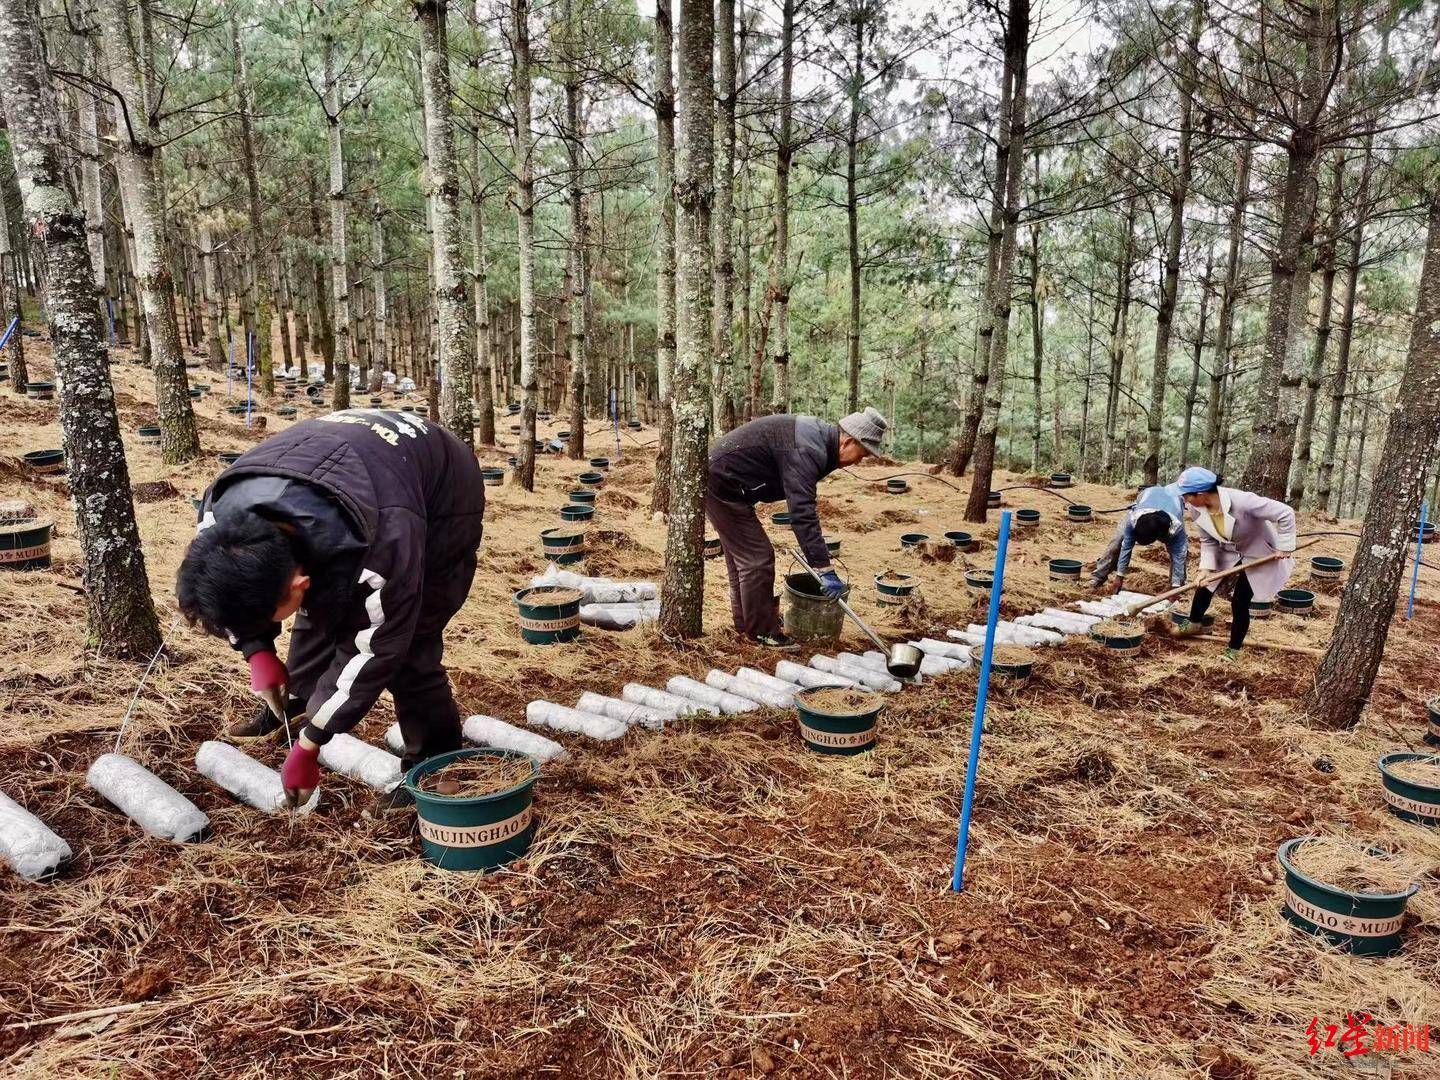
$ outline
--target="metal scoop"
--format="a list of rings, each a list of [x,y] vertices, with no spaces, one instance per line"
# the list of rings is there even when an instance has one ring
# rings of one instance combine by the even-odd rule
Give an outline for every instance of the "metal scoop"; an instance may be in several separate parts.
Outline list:
[[[854,612],[843,598],[835,597],[835,601],[846,615],[859,627],[886,658],[887,672],[898,679],[907,680],[915,677],[919,672],[924,654],[922,650],[904,642],[889,646],[863,621]],[[791,549],[792,556],[818,582],[820,577],[805,561],[798,549]]]

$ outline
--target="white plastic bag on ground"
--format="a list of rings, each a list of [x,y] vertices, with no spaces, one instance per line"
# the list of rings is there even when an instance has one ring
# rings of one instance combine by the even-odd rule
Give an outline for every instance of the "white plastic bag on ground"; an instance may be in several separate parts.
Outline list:
[[[86,772],[87,784],[128,816],[148,834],[182,844],[195,839],[209,826],[209,818],[189,799],[129,757],[118,753],[106,753],[97,758]]]
[[[704,682],[711,687],[752,701],[762,706],[781,708],[787,708],[793,705],[794,691],[783,691],[759,684],[748,682],[738,677],[712,668],[707,674]]]
[[[659,600],[629,603],[611,603],[581,604],[579,611],[581,622],[602,628],[622,630],[631,628],[641,623],[655,621],[659,616]]]
[[[658,586],[652,582],[619,582],[603,577],[591,577],[567,571],[552,563],[542,575],[532,578],[532,587],[557,586],[575,589],[581,592],[582,604],[625,603],[654,600],[658,597]]]
[[[685,676],[674,676],[666,683],[666,690],[670,693],[716,707],[724,714],[736,714],[748,712],[760,708],[757,703],[717,689]]]
[[[715,706],[698,702],[690,698],[635,683],[627,683],[622,689],[622,700],[643,705],[661,711],[670,711],[676,718],[686,715],[701,714],[718,715],[720,710]]]
[[[387,791],[395,787],[402,779],[401,763],[395,755],[346,733],[338,733],[319,749],[319,762],[327,768],[358,780],[379,791]]]
[[[858,681],[833,672],[826,672],[788,660],[782,660],[777,663],[775,671],[777,677],[794,683],[805,688],[851,688],[861,685]]]
[[[73,856],[68,844],[40,820],[15,801],[0,793],[0,857],[21,876],[32,880],[46,877]]]
[[[197,751],[195,761],[197,770],[240,800],[267,813],[273,813],[288,809],[285,795],[279,772],[248,756],[233,745],[211,740],[202,743]],[[301,813],[313,810],[319,799],[318,788],[306,804],[298,809]]]
[[[509,749],[524,753],[540,761],[562,761],[569,757],[568,752],[561,744],[539,734],[489,716],[481,715],[472,715],[463,722],[462,731],[466,739],[481,746]]]
[[[666,721],[675,718],[669,713],[632,702],[613,698],[587,691],[578,698],[575,708],[580,711],[598,714],[618,720],[628,725],[638,725],[653,731],[663,730]]]
[[[585,712],[543,700],[529,702],[526,707],[526,722],[532,725],[549,727],[554,730],[584,735],[602,741],[610,741],[622,737],[628,729],[624,722],[602,715]]]

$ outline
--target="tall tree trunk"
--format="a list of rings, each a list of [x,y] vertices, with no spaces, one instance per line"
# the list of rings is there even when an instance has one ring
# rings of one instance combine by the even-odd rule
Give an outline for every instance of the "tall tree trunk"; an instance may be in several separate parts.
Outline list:
[[[1334,0],[1321,0],[1310,8],[1305,64],[1298,99],[1292,106],[1297,123],[1287,142],[1287,163],[1281,191],[1278,231],[1273,254],[1265,349],[1258,378],[1250,454],[1242,481],[1245,488],[1274,499],[1284,499],[1293,455],[1300,408],[1300,385],[1305,364],[1305,334],[1309,305],[1309,262],[1300,256],[1314,228],[1315,168],[1321,148],[1318,128],[1330,89],[1331,37],[1334,31]]]
[[[1186,390],[1183,422],[1178,461],[1181,468],[1188,466],[1195,409],[1198,398],[1199,380],[1207,328],[1212,281],[1213,249],[1208,248],[1204,275],[1201,279],[1201,295],[1195,340],[1193,344],[1191,376]]]
[[[127,0],[99,0],[95,8],[101,27],[99,35],[113,87],[123,105],[124,116],[117,132],[116,160],[122,196],[133,231],[135,263],[152,353],[163,460],[170,465],[196,459],[201,452],[180,342],[171,271],[171,261],[157,179],[158,157],[147,118],[140,69],[132,39]]]
[[[1042,424],[1042,386],[1044,355],[1044,332],[1039,245],[1039,226],[1037,222],[1030,228],[1030,248],[1029,252],[1030,274],[1029,304],[1031,339],[1033,420],[1032,432],[1031,471],[1039,471],[1041,452]],[[1040,192],[1040,156],[1037,150],[1034,156],[1034,173],[1037,199]],[[1058,451],[1058,433],[1056,439]]]
[[[482,143],[477,129],[473,143],[474,154],[471,199],[473,300],[476,328],[477,367],[477,439],[483,445],[492,445],[496,442],[494,394],[492,388],[491,334],[492,328],[489,311],[484,225]]]
[[[328,21],[322,33],[324,80],[324,106],[328,131],[330,227],[330,260],[334,308],[333,323],[334,347],[333,406],[337,411],[349,408],[353,347],[348,270],[346,189],[342,121],[343,102],[335,66],[336,43],[333,26]]]
[[[716,75],[717,135],[716,187],[713,223],[714,272],[712,413],[712,427],[715,432],[726,432],[734,426],[736,412],[733,388],[735,347],[733,334],[735,273],[733,233],[736,141],[736,91],[735,0],[716,0],[717,67]]]
[[[711,216],[714,193],[714,85],[712,67],[714,24],[712,0],[681,0],[679,84],[681,127],[676,175],[678,279],[677,343],[673,385],[673,445],[669,481],[672,489],[667,526],[666,571],[662,592],[660,628],[666,634],[689,638],[703,633],[703,542],[708,465],[712,292],[713,282]]]
[[[1318,396],[1322,382],[1328,342],[1331,334],[1334,285],[1338,267],[1336,256],[1341,216],[1341,188],[1344,171],[1344,157],[1337,154],[1333,167],[1329,206],[1324,236],[1315,256],[1314,265],[1322,270],[1319,315],[1309,367],[1305,377],[1303,406],[1296,437],[1295,461],[1291,472],[1288,502],[1298,510],[1304,499],[1312,457],[1313,430]]]
[[[789,294],[791,286],[789,264],[789,181],[793,155],[792,134],[795,0],[782,0],[782,21],[780,94],[775,173],[774,245],[770,291],[774,297],[774,325],[772,363],[774,370],[772,413],[787,413],[790,408]]]
[[[24,347],[22,304],[22,293],[18,285],[17,260],[12,244],[8,214],[0,201],[0,313],[7,327],[13,317],[21,320],[12,334],[8,346],[10,385],[12,392],[23,396],[28,378],[28,369]]]
[[[380,196],[379,174],[379,155],[377,150],[374,157],[374,170],[377,180],[371,203],[370,272],[374,331],[371,337],[371,359],[367,389],[371,395],[379,394],[383,386],[383,375],[391,362],[390,351],[390,324],[386,256],[386,208]]]
[[[101,654],[136,660],[153,656],[162,646],[132,501],[93,270],[89,257],[85,215],[71,202],[58,139],[59,116],[46,108],[54,99],[41,91],[48,79],[25,0],[0,0],[0,84],[4,84],[4,111],[29,234],[46,237],[41,248],[56,374],[61,385],[60,411],[71,499],[84,560],[83,578],[88,640]]]
[[[861,97],[864,80],[865,31],[868,13],[865,0],[852,0],[848,13],[852,38],[853,58],[848,90],[849,106],[846,139],[846,196],[847,246],[849,277],[849,304],[847,334],[847,413],[859,410],[859,387],[861,363],[861,312],[862,290],[859,238],[858,156]]]
[[[654,37],[653,96],[657,130],[656,195],[659,201],[656,338],[657,362],[657,392],[660,430],[655,483],[652,491],[651,512],[667,513],[669,508],[670,486],[666,481],[670,473],[672,438],[671,382],[676,351],[676,238],[674,101],[672,8],[670,0],[657,0]]]
[[[272,305],[266,269],[270,260],[265,236],[252,123],[253,99],[249,81],[248,65],[237,18],[230,20],[231,42],[236,64],[236,84],[242,170],[245,176],[249,225],[248,247],[246,252],[248,308],[254,312],[255,346],[255,363],[259,374],[261,391],[266,394],[274,394],[272,339]]]
[[[1367,701],[1382,658],[1426,483],[1435,461],[1440,431],[1440,197],[1435,196],[1433,177],[1428,189],[1430,203],[1427,242],[1404,374],[1391,417],[1361,536],[1328,647],[1305,700],[1305,710],[1313,720],[1332,728],[1354,728]]]
[[[569,387],[570,437],[567,443],[567,454],[573,460],[583,460],[586,455],[585,438],[586,402],[588,390],[587,319],[586,301],[589,275],[587,222],[583,181],[584,140],[581,75],[576,56],[565,58],[565,140],[568,162],[569,241],[567,254],[571,293],[561,301],[568,304],[569,343]],[[572,52],[580,52],[583,30],[574,12],[572,0],[565,0],[564,20]]]
[[[1178,137],[1176,164],[1169,188],[1170,219],[1164,255],[1164,272],[1157,311],[1150,404],[1147,416],[1147,450],[1143,468],[1145,485],[1155,485],[1158,481],[1173,321],[1178,297],[1181,253],[1184,233],[1184,214],[1191,178],[1192,121],[1196,58],[1205,6],[1200,0],[1194,0],[1189,31],[1180,63]]]
[[[992,338],[986,394],[975,446],[974,467],[965,515],[966,522],[984,523],[995,461],[996,437],[1009,345],[1008,328],[1013,289],[1012,272],[1017,239],[1026,121],[1028,65],[1029,0],[1009,0],[1004,39],[1004,66],[1013,88],[1006,160],[1002,234],[993,301]]]
[[[1347,258],[1345,287],[1338,330],[1336,368],[1332,378],[1324,448],[1318,472],[1316,506],[1322,512],[1329,511],[1336,460],[1336,448],[1349,375],[1349,363],[1352,344],[1359,275],[1366,228],[1371,208],[1370,191],[1373,162],[1373,137],[1367,135],[1355,201],[1355,216],[1347,238]],[[1334,511],[1339,514],[1338,502]]]
[[[426,144],[432,190],[434,288],[437,342],[440,366],[444,373],[443,423],[464,445],[473,446],[475,341],[464,255],[464,235],[459,209],[459,182],[451,108],[451,85],[445,0],[417,0],[414,6],[420,25],[422,78],[425,106]]]
[[[97,293],[103,312],[107,286],[104,224],[105,220],[100,151],[98,136],[98,113],[95,98],[89,87],[83,87],[76,93],[80,127],[80,161],[82,204],[85,216],[88,250]],[[84,46],[87,70],[99,67],[92,55],[93,51],[88,40]]]
[[[1231,345],[1236,312],[1239,302],[1245,219],[1248,204],[1252,149],[1250,143],[1242,143],[1237,153],[1233,199],[1230,216],[1228,249],[1225,275],[1222,290],[1207,402],[1206,427],[1202,445],[1202,456],[1207,466],[1218,472],[1222,471],[1221,436],[1222,407],[1227,388],[1226,377],[1231,358]]]
[[[519,484],[527,490],[534,491],[536,417],[538,384],[536,353],[537,320],[535,294],[535,247],[534,234],[535,188],[531,122],[531,74],[528,0],[511,0],[513,146],[517,183],[517,234],[519,269],[521,416],[521,436]]]
[[[330,380],[334,378],[335,331],[328,300],[332,287],[327,280],[326,256],[318,253],[311,261],[311,283],[310,294],[319,336],[318,343],[325,379]],[[315,173],[307,169],[309,219],[311,239],[317,250],[322,248],[324,242],[322,233],[318,184]],[[305,374],[308,376],[308,364]]]
[[[1107,482],[1113,480],[1114,458],[1117,425],[1123,381],[1125,356],[1129,332],[1128,317],[1131,302],[1135,253],[1135,224],[1137,196],[1132,192],[1126,203],[1125,236],[1117,269],[1116,294],[1117,298],[1112,316],[1108,352],[1107,400],[1104,420],[1102,474]]]

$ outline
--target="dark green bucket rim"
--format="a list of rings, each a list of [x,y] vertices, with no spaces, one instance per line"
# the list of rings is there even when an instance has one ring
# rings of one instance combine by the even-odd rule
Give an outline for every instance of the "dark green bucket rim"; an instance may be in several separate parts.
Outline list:
[[[911,548],[924,543],[928,542],[930,538],[928,534],[920,533],[905,533],[900,536],[900,543],[902,548]]]
[[[610,459],[603,457],[589,459],[588,464],[594,468],[599,469],[607,468],[610,464]]]
[[[1050,474],[1050,480],[1054,482],[1069,482],[1072,478],[1072,474],[1065,472],[1058,472]]]
[[[1389,955],[1402,946],[1403,920],[1408,900],[1419,891],[1419,883],[1413,883],[1403,891],[1390,893],[1365,893],[1351,892],[1315,879],[1297,868],[1289,857],[1299,846],[1318,837],[1304,836],[1287,840],[1278,847],[1276,853],[1285,875],[1286,896],[1281,910],[1284,917],[1303,932],[1319,935],[1357,955]],[[1291,905],[1291,896],[1297,900],[1316,909],[1318,914],[1334,916],[1336,920],[1362,919],[1376,921],[1394,921],[1394,928],[1384,933],[1359,933],[1336,926],[1328,926],[1311,918]],[[1366,850],[1378,855],[1388,854],[1384,850],[1367,845]]]
[[[1092,515],[1093,511],[1091,506],[1084,504],[1071,504],[1067,509],[1067,514],[1072,517],[1088,517]]]
[[[876,575],[874,579],[876,587],[884,595],[902,596],[907,595],[920,583],[915,575],[903,574],[898,575],[906,579],[904,582],[896,583],[881,582],[881,578],[895,572],[887,571],[881,574]]]
[[[1403,751],[1384,754],[1377,759],[1377,767],[1382,777],[1382,790],[1413,802],[1427,805],[1431,812],[1425,813],[1395,804],[1386,797],[1387,809],[1406,820],[1424,819],[1425,824],[1440,825],[1440,787],[1417,783],[1392,774],[1390,766],[1408,761],[1425,760],[1440,764],[1440,753],[1428,753]]]
[[[1301,843],[1322,838],[1313,835],[1289,839],[1277,848],[1277,857],[1285,871],[1319,891],[1350,902],[1394,902],[1408,900],[1420,891],[1420,882],[1413,883],[1404,890],[1393,893],[1352,893],[1309,876],[1294,866],[1290,859],[1291,854]],[[1382,849],[1369,845],[1364,845],[1366,853],[1383,856],[1390,854]]]
[[[531,601],[525,599],[526,595],[540,589],[562,588],[566,586],[548,585],[539,586],[529,586],[516,591],[512,598],[517,607],[529,608],[536,611],[545,610],[559,613],[568,607],[577,609],[583,601],[583,593],[579,590],[568,590],[581,594],[575,600],[562,602],[539,603]]]
[[[55,383],[46,381],[29,381],[24,384],[26,391],[33,390],[42,391],[55,389]]]
[[[1027,678],[1032,674],[1037,660],[1033,659],[1020,662],[1007,662],[996,660],[992,653],[991,669],[993,674],[1000,674],[1010,677]],[[984,644],[970,645],[970,653],[974,670],[978,671],[983,661]]]
[[[958,530],[947,531],[943,534],[944,538],[950,541],[957,547],[968,547],[974,542],[972,534]]]
[[[1079,574],[1084,566],[1081,560],[1064,558],[1049,559],[1048,566],[1051,573],[1062,573],[1068,575]]]
[[[1282,589],[1277,592],[1276,600],[1281,604],[1287,606],[1308,606],[1314,603],[1317,594],[1310,590],[1294,588]]]
[[[786,511],[772,513],[771,518],[772,523],[778,525],[787,525],[791,523],[792,519],[791,514]]]
[[[974,570],[967,570],[964,575],[967,586],[978,588],[993,588],[994,571]]]
[[[794,696],[797,704],[803,705],[805,710],[816,715],[835,719],[860,720],[877,716],[883,709],[886,703],[884,697],[874,691],[860,688],[853,688],[856,692],[865,694],[870,700],[870,704],[861,709],[845,712],[836,712],[817,707],[810,703],[809,696],[836,687],[810,687],[799,692]]]
[[[415,764],[405,775],[404,786],[419,802],[434,803],[448,807],[478,805],[503,799],[532,787],[540,777],[540,764],[530,755],[510,748],[490,747],[469,747],[436,755]],[[419,787],[419,779],[457,760],[479,756],[507,757],[527,760],[531,766],[531,775],[527,779],[504,790],[480,796],[447,796],[425,791]]]
[[[572,503],[561,508],[560,513],[561,517],[566,520],[588,520],[592,518],[595,512],[595,506],[588,504]]]
[[[1039,510],[1021,509],[1016,511],[1016,520],[1022,522],[1030,523],[1037,522],[1041,519],[1041,513]]]
[[[46,449],[27,452],[22,455],[22,460],[27,464],[33,466],[39,464],[50,464],[64,460],[64,449]]]
[[[577,478],[580,483],[591,486],[597,486],[603,483],[604,479],[603,473],[595,472],[580,473]]]
[[[597,494],[592,489],[580,489],[568,492],[567,496],[572,500],[572,504],[577,505],[590,505],[594,503]]]
[[[1313,568],[1325,570],[1339,570],[1344,568],[1345,562],[1343,558],[1326,556],[1316,556],[1311,558],[1311,564]]]

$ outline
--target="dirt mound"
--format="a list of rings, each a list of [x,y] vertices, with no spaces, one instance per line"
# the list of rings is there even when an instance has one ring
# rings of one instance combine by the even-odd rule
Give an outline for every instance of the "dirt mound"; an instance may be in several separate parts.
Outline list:
[[[181,492],[168,481],[161,480],[141,483],[132,486],[132,493],[136,501],[140,503],[152,503],[181,496]]]

